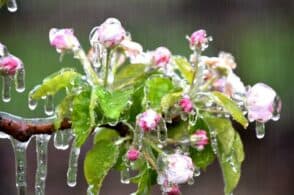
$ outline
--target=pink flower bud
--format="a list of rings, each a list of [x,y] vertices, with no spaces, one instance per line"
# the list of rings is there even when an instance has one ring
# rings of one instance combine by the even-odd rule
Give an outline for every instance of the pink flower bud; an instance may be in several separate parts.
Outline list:
[[[118,20],[114,18],[108,18],[107,20],[98,27],[92,39],[98,39],[96,40],[91,40],[91,42],[97,41],[99,42],[107,48],[116,46],[122,42],[126,36],[126,32],[124,28],[122,26],[119,20]]]
[[[202,29],[198,30],[194,32],[193,32],[191,36],[187,38],[189,42],[191,49],[195,50],[194,49],[196,48],[202,50],[206,49],[208,46],[208,42],[212,39],[209,37],[207,37],[206,31]]]
[[[140,153],[139,150],[135,149],[136,148],[132,148],[128,150],[127,155],[127,159],[130,161],[136,161],[139,157]]]
[[[158,47],[153,53],[152,60],[154,65],[156,65],[158,67],[165,67],[170,61],[171,57],[171,53],[167,48],[163,47]]]
[[[181,193],[178,185],[173,185],[169,191],[168,190],[167,195],[181,195]]]
[[[160,121],[161,120],[161,116],[153,110],[151,109],[148,110],[144,112],[138,117],[137,122],[141,129],[145,131],[146,132],[148,132],[155,129]]]
[[[258,83],[248,90],[246,102],[247,107],[248,111],[248,118],[250,122],[255,121],[262,122],[262,123],[266,122],[272,118],[273,116],[273,112],[277,110],[277,112],[280,112],[280,108],[276,108],[275,107],[275,103],[276,93],[272,88],[265,84],[261,83]],[[280,107],[281,103],[277,105]]]
[[[167,182],[168,183],[176,184],[180,184],[188,182],[189,180],[193,178],[194,171],[195,169],[191,158],[188,156],[177,153],[174,154],[168,155],[167,154],[166,161],[167,163],[163,170],[158,176],[158,184],[163,185]]]
[[[131,58],[135,58],[140,54],[143,52],[143,48],[139,43],[131,41],[127,39],[124,40],[119,44],[123,47],[126,54],[126,56],[130,57]]]
[[[67,29],[69,28],[63,29],[52,28],[49,32],[49,40],[51,45],[55,47],[58,53],[62,53],[63,52],[72,50],[77,48],[80,47],[80,44],[76,37],[75,37],[73,29]]]
[[[179,103],[180,106],[184,112],[188,113],[192,112],[193,108],[193,104],[191,100],[188,96],[186,96],[182,98]]]
[[[18,58],[12,55],[10,55],[0,58],[0,73],[11,75],[14,75],[18,69],[20,69],[22,66],[22,61]]]
[[[204,148],[209,142],[209,138],[207,136],[207,132],[204,130],[198,129],[200,130],[198,130],[192,135],[191,135],[190,139],[193,145],[198,151],[202,151]]]

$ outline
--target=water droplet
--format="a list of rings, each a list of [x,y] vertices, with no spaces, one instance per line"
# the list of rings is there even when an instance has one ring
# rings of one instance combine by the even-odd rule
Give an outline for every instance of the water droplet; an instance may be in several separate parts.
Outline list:
[[[87,189],[87,195],[96,195],[94,191],[94,185],[89,185]]]
[[[37,163],[37,168],[35,178],[35,194],[38,195],[45,195],[45,189],[47,172],[48,152],[48,143],[50,139],[51,135],[41,134],[43,135],[37,135],[36,138],[36,143]]]
[[[16,185],[18,193],[18,195],[25,195],[27,191],[26,172],[26,149],[28,145],[30,140],[26,142],[21,142],[13,138],[12,137],[11,142],[13,146],[15,158],[16,177]]]
[[[0,139],[10,139],[10,136],[9,135],[5,133],[0,131]]]
[[[71,187],[77,186],[76,185],[77,178],[78,162],[80,152],[80,148],[76,147],[75,140],[72,144],[72,145],[69,158],[69,162],[67,174],[67,185]]]
[[[196,167],[195,168],[194,175],[195,177],[199,177],[201,174],[201,172],[200,168]]]
[[[44,107],[44,111],[46,115],[50,116],[54,114],[54,103],[53,96],[51,95],[47,95],[45,101]]]
[[[28,102],[28,106],[30,110],[35,110],[37,106],[38,102],[35,100],[29,95]]]
[[[265,134],[265,124],[260,122],[256,121],[256,128],[255,126],[256,130],[256,136],[259,140],[260,139],[264,138]]]
[[[218,152],[218,145],[216,135],[216,131],[214,129],[210,129],[210,133],[211,145],[213,151],[217,156]]]
[[[198,118],[198,114],[194,113],[191,113],[189,116],[189,125],[191,126],[195,126]]]
[[[121,170],[120,174],[121,178],[121,183],[124,184],[129,184],[130,182],[130,168],[128,167],[124,168],[126,169]]]
[[[274,121],[278,121],[280,118],[280,114],[282,107],[282,102],[279,96],[276,96],[274,100],[273,107],[273,115],[272,120]]]
[[[165,145],[166,145],[167,135],[167,129],[165,121],[162,118],[161,120],[157,127],[157,136],[160,143],[160,144]]]
[[[193,185],[194,183],[194,178],[192,176],[191,178],[189,178],[187,183],[189,184],[187,185]]]
[[[16,1],[17,0],[8,0],[7,3],[7,8],[9,12],[16,12],[18,8]]]
[[[1,78],[3,79],[2,84],[2,98],[3,102],[9,102],[11,99],[11,86],[12,82],[10,81],[12,81],[11,76],[7,75],[5,75]]]
[[[60,150],[64,150],[68,149],[69,145],[69,143],[72,137],[71,133],[71,129],[67,129],[69,130],[57,130],[54,135],[54,145],[56,149]]]
[[[21,69],[17,70],[15,77],[15,87],[16,91],[20,93],[25,91],[25,69],[22,67]]]
[[[189,118],[188,117],[187,113],[183,112],[182,113],[181,111],[180,116],[183,121],[185,121]]]

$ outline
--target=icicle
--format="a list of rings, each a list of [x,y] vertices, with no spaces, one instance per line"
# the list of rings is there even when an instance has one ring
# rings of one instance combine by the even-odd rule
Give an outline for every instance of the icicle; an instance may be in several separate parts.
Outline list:
[[[198,118],[198,114],[194,113],[191,113],[189,116],[189,125],[191,126],[195,126]]]
[[[69,130],[57,130],[54,135],[54,145],[56,149],[60,150],[64,150],[68,149],[69,145],[69,143],[72,137],[71,134],[71,129],[67,129]]]
[[[233,171],[233,172],[237,173],[238,171],[238,170],[232,156],[229,156],[226,160],[229,164],[231,167]]]
[[[38,102],[32,98],[32,94],[34,93],[34,90],[33,90],[29,92],[28,99],[28,106],[30,110],[35,110],[38,104]]]
[[[15,87],[16,91],[20,93],[25,91],[25,70],[22,66],[22,68],[18,69],[15,76]]]
[[[160,147],[164,146],[165,144],[166,146],[167,134],[167,129],[165,121],[162,118],[159,124],[158,123],[157,132],[157,136],[160,143]]]
[[[189,178],[187,183],[189,184],[187,185],[193,185],[194,183],[194,178],[192,176],[191,178]]]
[[[16,176],[16,184],[18,195],[26,195],[27,190],[26,175],[26,149],[29,143],[29,141],[25,142],[21,142],[13,138],[11,140],[14,150],[15,158]]]
[[[78,161],[80,152],[80,148],[76,147],[75,144],[75,139],[72,144],[72,145],[69,158],[69,162],[67,174],[67,185],[71,187],[77,186],[76,185],[77,175],[78,165]]]
[[[96,194],[92,191],[94,190],[94,185],[89,185],[87,189],[87,195],[94,195]]]
[[[259,140],[260,139],[264,138],[265,134],[265,124],[260,122],[256,121],[256,136]]]
[[[124,184],[129,184],[130,182],[130,168],[128,167],[124,168],[126,169],[121,170],[120,174],[121,178],[121,183]]]
[[[280,97],[278,96],[276,96],[274,100],[273,109],[273,115],[272,120],[274,121],[278,121],[280,118],[280,112],[282,107],[282,103]]]
[[[201,174],[201,169],[197,167],[195,167],[194,175],[195,177],[199,177]]]
[[[211,145],[213,151],[217,156],[218,152],[218,145],[216,135],[216,131],[211,129],[210,131]]]
[[[17,0],[8,0],[7,3],[7,8],[9,12],[16,12],[18,8],[16,1]]]
[[[187,113],[183,112],[182,113],[181,111],[180,116],[183,121],[185,121],[189,118],[188,117]]]
[[[5,133],[0,131],[0,139],[10,139],[10,136],[9,135]]]
[[[36,138],[36,143],[37,163],[37,167],[35,179],[35,195],[45,195],[45,189],[47,172],[47,168],[48,150],[48,143],[50,139],[51,136],[49,135],[43,134],[41,135],[37,135]]]
[[[3,78],[2,85],[3,85],[2,88],[2,98],[3,102],[9,102],[11,99],[11,76],[7,75],[5,75],[1,78]]]
[[[54,103],[53,96],[51,95],[47,95],[45,101],[44,107],[44,111],[46,115],[50,116],[54,114]]]

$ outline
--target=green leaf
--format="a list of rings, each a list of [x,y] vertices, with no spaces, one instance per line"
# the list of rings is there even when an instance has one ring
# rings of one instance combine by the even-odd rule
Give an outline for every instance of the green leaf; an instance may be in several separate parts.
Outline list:
[[[190,147],[190,155],[192,159],[194,164],[198,167],[202,169],[206,169],[208,165],[212,164],[213,163],[215,159],[215,155],[212,149],[210,144],[209,144],[205,146],[204,150],[200,151],[197,150],[197,149]],[[194,133],[196,129],[201,129],[206,131],[209,138],[209,131],[207,126],[203,120],[202,119],[198,119],[196,125],[190,129],[191,133]]]
[[[126,64],[128,65],[123,65],[119,67],[115,74],[115,79],[113,84],[115,88],[126,86],[133,84],[137,79],[145,75],[145,71],[146,65],[144,64]]]
[[[151,172],[152,170],[148,168],[146,168],[143,172],[139,180],[138,184],[138,188],[136,192],[134,193],[137,195],[149,195],[151,190]]]
[[[71,94],[68,94],[61,102],[56,108],[55,112],[56,116],[56,119],[54,121],[54,126],[57,131],[59,129],[64,118],[70,114],[70,108],[72,103],[73,97]]]
[[[120,117],[122,113],[126,108],[133,92],[133,89],[115,90],[117,91],[110,92],[105,89],[101,87],[97,87],[96,89],[95,87],[95,93],[97,97],[97,100],[101,109],[103,112],[104,116],[110,119],[114,120],[118,120]]]
[[[174,89],[171,79],[164,77],[155,76],[146,81],[145,90],[144,89],[146,99],[150,104],[151,107],[155,109],[160,110],[161,106],[161,100],[163,96],[170,92]]]
[[[85,161],[84,164],[84,172],[86,180],[89,186],[91,186],[91,192],[94,194],[99,194],[102,183],[106,175],[116,162],[118,157],[119,151],[118,145],[114,145],[111,141],[104,140],[100,140],[102,141],[97,142],[93,147],[86,155]]]
[[[7,2],[7,0],[0,0],[0,8],[6,4]]]
[[[168,126],[168,137],[176,140],[180,140],[184,137],[182,136],[186,136],[188,127],[188,121],[182,121],[182,120],[176,123],[171,124],[173,125]]]
[[[40,99],[45,96],[49,95],[53,95],[57,93],[60,90],[66,87],[67,87],[71,86],[73,81],[78,77],[80,77],[82,76],[73,69],[65,68],[51,75],[44,79],[42,84],[37,86],[31,91],[30,96],[31,98],[36,100]]]
[[[108,128],[104,128],[102,127],[95,131],[96,133],[94,139],[94,144],[95,144],[100,141],[105,140],[114,140],[120,137],[120,136],[116,130]]]
[[[218,144],[217,143],[218,159],[223,175],[225,186],[225,190],[224,188],[225,195],[230,195],[237,185],[239,181],[241,173],[241,165],[244,159],[243,145],[239,135],[233,128],[230,120],[226,119],[218,118],[210,116],[205,116],[204,119],[210,130],[211,131],[215,131]]]
[[[220,92],[215,91],[211,93],[217,103],[223,107],[230,113],[234,120],[235,120],[241,124],[245,128],[247,128],[248,124],[248,122],[245,116],[244,116],[242,111],[235,102],[228,97],[224,94]]]
[[[140,86],[134,91],[132,98],[132,102],[133,102],[130,109],[129,114],[130,118],[130,122],[135,122],[136,120],[136,116],[143,111],[142,100],[143,102],[144,92],[144,85]]]
[[[72,123],[73,131],[75,135],[76,139],[76,145],[79,147],[83,145],[83,144],[86,140],[92,130],[92,126],[91,125],[89,108],[90,100],[90,91],[82,91],[82,92],[75,96],[73,100],[72,107],[73,107],[72,116]]]
[[[178,102],[182,95],[182,94],[181,90],[180,92],[169,93],[163,96],[161,100],[161,108],[163,112],[167,112],[169,109],[170,108],[176,104]]]
[[[193,70],[193,68],[186,58],[181,56],[174,56],[173,59],[175,63],[180,71],[182,75],[189,83],[190,85],[193,81],[194,68]]]

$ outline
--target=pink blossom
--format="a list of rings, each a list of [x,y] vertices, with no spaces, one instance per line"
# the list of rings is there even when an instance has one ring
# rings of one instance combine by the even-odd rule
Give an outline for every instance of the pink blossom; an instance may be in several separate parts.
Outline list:
[[[193,178],[194,170],[195,169],[191,158],[188,156],[177,153],[174,154],[168,155],[167,155],[166,159],[167,163],[163,170],[158,176],[158,184],[162,185],[166,182],[174,184],[180,184],[185,183],[189,180]]]
[[[127,155],[127,159],[130,161],[136,161],[139,157],[140,153],[137,149],[133,148],[132,148],[128,150]]]
[[[266,122],[272,118],[273,116],[274,108],[274,104],[276,96],[276,93],[272,88],[265,84],[261,83],[258,83],[248,90],[246,102],[247,107],[248,111],[248,118],[250,122],[255,121],[262,122],[262,123]]]
[[[188,96],[186,96],[182,98],[179,102],[180,107],[181,107],[184,112],[188,113],[192,112],[193,108],[193,104],[191,100]]]
[[[161,116],[153,110],[151,109],[149,109],[138,116],[137,122],[141,129],[145,131],[146,132],[148,132],[155,129],[160,121],[161,120]]]
[[[179,189],[178,185],[173,185],[170,190],[170,191],[167,192],[167,195],[180,195],[181,193],[180,189]]]
[[[158,47],[153,53],[152,60],[154,65],[156,65],[158,67],[166,67],[166,65],[170,62],[171,56],[171,52],[165,47]]]
[[[63,29],[51,28],[49,32],[49,36],[50,44],[55,47],[58,53],[61,53],[69,50],[69,51],[77,48],[80,47],[80,44],[76,37],[75,37],[73,29],[65,28],[67,29]]]
[[[119,44],[124,48],[126,55],[127,56],[131,58],[135,58],[140,54],[143,52],[143,48],[139,43],[126,39],[125,39]]]
[[[22,61],[18,58],[12,55],[10,55],[0,58],[0,72],[5,73],[3,74],[13,75],[17,72],[16,71],[22,67]]]
[[[192,143],[192,144],[198,151],[202,151],[204,148],[209,142],[209,138],[207,136],[207,132],[204,130],[198,129],[191,137],[190,139]]]
[[[191,49],[195,49],[196,48],[202,50],[206,49],[211,38],[209,37],[207,37],[206,31],[202,29],[201,29],[199,30],[198,30],[192,33],[190,37],[187,37],[188,40],[190,45]]]
[[[119,20],[118,20],[114,18],[108,18],[107,20],[98,27],[93,37],[95,39],[101,43],[103,45],[108,48],[110,47],[114,47],[121,43],[125,38],[126,36],[126,32],[124,28],[122,26]],[[94,41],[96,40],[91,40]]]

